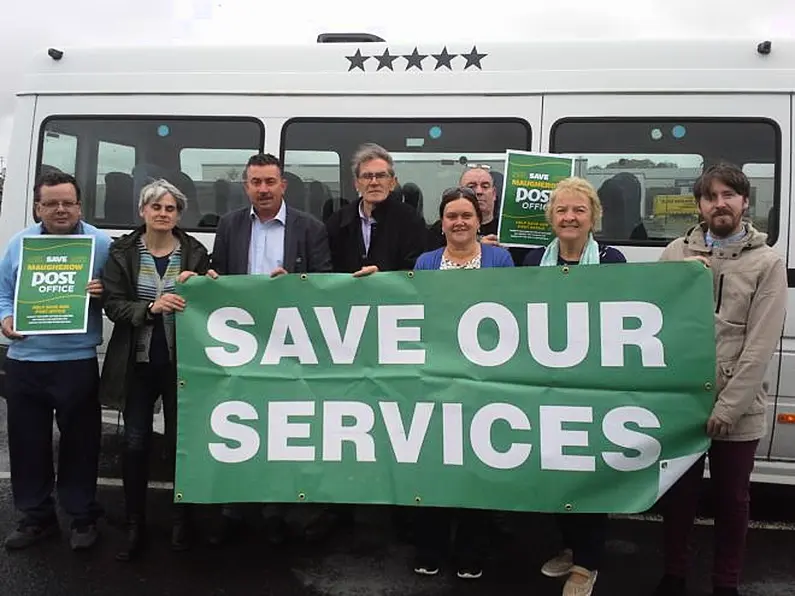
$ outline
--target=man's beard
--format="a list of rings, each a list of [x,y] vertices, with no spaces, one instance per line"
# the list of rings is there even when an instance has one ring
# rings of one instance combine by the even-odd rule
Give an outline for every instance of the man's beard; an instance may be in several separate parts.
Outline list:
[[[740,225],[742,220],[741,215],[739,217],[732,213],[724,213],[711,216],[709,223],[709,228],[713,235],[717,237],[726,237],[732,234]],[[724,216],[728,217],[727,220]]]

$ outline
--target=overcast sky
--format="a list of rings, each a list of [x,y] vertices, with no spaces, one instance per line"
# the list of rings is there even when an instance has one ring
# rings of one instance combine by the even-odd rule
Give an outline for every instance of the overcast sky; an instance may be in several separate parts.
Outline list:
[[[251,0],[0,0],[0,156],[7,156],[15,94],[29,56],[48,47],[76,45],[201,43],[222,44],[313,43],[319,32],[370,31],[392,42],[448,41],[522,41],[541,37],[596,38],[746,37],[772,39],[795,36],[795,0],[643,0],[566,0],[523,2],[516,0],[459,0],[452,2],[425,0],[401,0],[380,4],[371,0],[322,0],[274,3]],[[744,7],[733,11],[727,7],[734,5]]]

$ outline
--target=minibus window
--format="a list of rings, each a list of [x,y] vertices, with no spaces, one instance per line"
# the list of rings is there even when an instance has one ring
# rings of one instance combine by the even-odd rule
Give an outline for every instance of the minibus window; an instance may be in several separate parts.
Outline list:
[[[418,209],[429,225],[438,219],[438,209],[443,189],[457,185],[463,172],[472,166],[483,165],[491,171],[497,187],[501,188],[506,149],[528,150],[531,146],[531,131],[528,122],[518,119],[430,119],[422,118],[400,119],[353,119],[294,119],[287,122],[282,131],[282,147],[288,181],[288,202],[324,220],[343,205],[357,197],[351,170],[351,159],[360,145],[369,142],[379,144],[390,152],[394,160],[399,186],[394,194]],[[305,189],[303,193],[289,197],[289,184]]]
[[[212,231],[223,214],[248,203],[239,180],[246,162],[250,156],[261,151],[264,145],[264,128],[261,121],[253,118],[149,117],[54,116],[45,120],[40,131],[39,172],[49,168],[60,169],[76,176],[83,193],[83,214],[87,221],[102,228],[129,229],[139,225],[138,198],[141,188],[156,178],[164,178],[179,188],[187,196],[188,204],[179,224],[188,230]]]
[[[575,172],[596,186],[603,206],[603,219],[596,235],[606,242],[629,245],[664,244],[679,236],[699,221],[692,186],[705,167],[723,161],[742,167],[751,180],[748,217],[758,229],[769,233],[769,242],[774,244],[777,231],[778,207],[779,129],[774,122],[758,119],[741,120],[735,119],[592,119],[568,118],[553,124],[550,142],[550,151],[570,155],[576,159]]]

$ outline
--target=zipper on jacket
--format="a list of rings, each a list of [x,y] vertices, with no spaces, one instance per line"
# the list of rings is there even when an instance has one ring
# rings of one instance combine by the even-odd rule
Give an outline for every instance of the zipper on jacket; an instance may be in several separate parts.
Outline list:
[[[721,274],[719,278],[718,290],[717,295],[715,313],[718,314],[720,310],[722,301],[722,297],[724,281],[724,274]]]

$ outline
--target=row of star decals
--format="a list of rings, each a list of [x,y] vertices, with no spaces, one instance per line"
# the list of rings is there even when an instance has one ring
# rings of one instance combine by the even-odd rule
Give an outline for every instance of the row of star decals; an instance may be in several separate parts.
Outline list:
[[[478,53],[475,45],[469,53],[450,54],[445,46],[440,54],[421,55],[416,46],[412,53],[407,55],[392,55],[387,47],[381,55],[362,55],[361,49],[357,49],[355,55],[345,57],[350,63],[348,71],[358,69],[365,71],[365,62],[373,58],[378,62],[377,72],[383,69],[395,70],[393,63],[400,58],[406,61],[405,71],[415,68],[421,71],[423,70],[423,61],[430,57],[436,60],[434,70],[445,68],[453,70],[452,61],[459,56],[465,60],[464,70],[474,66],[482,70],[481,62],[488,54]]]

